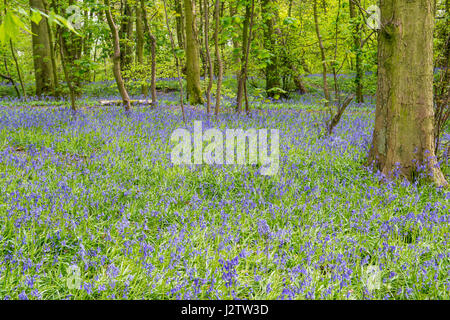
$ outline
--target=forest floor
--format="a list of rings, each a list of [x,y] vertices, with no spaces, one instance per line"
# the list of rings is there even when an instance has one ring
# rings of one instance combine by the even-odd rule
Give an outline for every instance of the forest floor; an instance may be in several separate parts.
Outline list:
[[[351,106],[331,136],[325,134],[323,119],[324,112],[317,100],[304,98],[278,103],[252,102],[252,116],[227,114],[209,120],[204,111],[187,108],[187,125],[181,121],[176,96],[168,94],[160,100],[156,111],[146,106],[135,107],[129,116],[119,106],[91,108],[72,115],[65,102],[3,103],[0,112],[0,299],[233,299],[449,299],[450,235],[450,192],[433,187],[420,178],[414,184],[402,180],[388,181],[364,166],[373,128],[374,106]],[[174,166],[170,160],[172,131],[180,127],[192,128],[194,120],[203,120],[203,128],[272,128],[280,130],[280,169],[276,176],[261,176],[259,166],[237,167],[222,165]],[[440,163],[445,174],[450,177],[448,157]],[[81,107],[96,105],[95,100],[86,98],[80,102]]]

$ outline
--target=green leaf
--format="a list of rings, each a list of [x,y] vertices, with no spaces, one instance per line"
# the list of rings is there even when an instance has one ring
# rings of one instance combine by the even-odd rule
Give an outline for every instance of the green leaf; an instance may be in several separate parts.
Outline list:
[[[32,19],[30,20],[36,24],[39,24],[42,19],[42,18],[41,14],[35,11],[32,11],[30,19]]]

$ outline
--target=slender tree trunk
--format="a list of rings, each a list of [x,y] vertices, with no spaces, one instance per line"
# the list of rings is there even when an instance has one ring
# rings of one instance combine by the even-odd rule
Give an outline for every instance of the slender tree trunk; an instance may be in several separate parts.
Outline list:
[[[362,80],[363,76],[362,63],[362,57],[361,34],[361,25],[359,21],[359,12],[357,8],[355,8],[354,0],[349,0],[350,17],[352,20],[352,24],[353,28],[352,32],[353,36],[353,49],[356,55],[355,62],[355,69],[356,73],[355,78],[355,84],[356,102],[360,103],[364,102],[363,95]]]
[[[210,51],[209,44],[209,9],[209,5],[208,0],[204,0],[204,36],[205,46],[206,60],[209,73],[209,80],[207,88],[206,97],[207,95],[207,114],[210,115],[211,109],[211,91],[213,83],[213,79],[214,75],[213,68]]]
[[[239,52],[238,54],[239,46],[239,42],[237,38],[233,36],[232,35],[233,51],[233,65],[236,66],[234,71],[235,71],[236,80],[239,86],[239,81],[241,66],[241,60]],[[234,17],[237,13],[237,5],[233,3],[229,2],[229,11],[230,17]],[[239,89],[238,91],[238,97],[239,95]]]
[[[241,63],[241,67],[240,72],[238,78],[237,97],[236,99],[237,103],[236,108],[236,112],[240,113],[242,110],[242,101],[244,97],[246,80],[246,58],[247,54],[246,53],[249,41],[249,28],[251,16],[251,11],[250,4],[247,4],[245,10],[245,16],[243,26],[242,54]]]
[[[10,48],[11,52],[15,65],[21,87],[23,94],[24,99],[27,100],[27,95],[23,79],[20,67],[16,56],[12,40],[10,38]]]
[[[55,90],[55,85],[53,77],[53,72],[51,48],[48,27],[47,18],[43,17],[42,18],[38,25],[32,21],[31,26],[31,30],[33,33],[32,37],[33,49],[33,56],[35,73],[36,89],[36,94],[37,96],[54,94]],[[45,12],[44,0],[29,0],[30,7]]]
[[[163,0],[165,18],[166,26],[169,36],[171,44],[173,56],[176,64],[176,66],[178,77],[180,92],[180,103],[183,121],[186,123],[186,118],[185,114],[183,96],[184,96],[183,91],[183,85],[181,75],[180,64],[177,56],[175,50],[176,50],[175,43],[173,37],[172,31],[170,27],[169,18],[168,19],[166,0]]]
[[[220,13],[219,9],[220,5],[220,0],[215,0],[215,10],[214,14],[215,24],[214,35],[215,47],[215,51],[216,59],[218,67],[218,75],[216,95],[215,116],[217,117],[219,113],[220,109],[221,97],[221,90],[223,74],[223,66],[219,46],[219,37],[218,37],[220,25],[219,26]]]
[[[67,49],[63,40],[62,32],[64,31],[60,30],[59,35],[59,44],[61,60],[61,63],[63,70],[66,82],[68,86],[71,103],[71,108],[73,112],[76,112],[76,100],[75,93],[71,76],[70,77],[65,58],[67,54]]]
[[[341,104],[341,100],[340,96],[337,71],[336,67],[337,63],[338,42],[339,30],[338,25],[339,27],[339,22],[341,11],[341,2],[342,1],[338,0],[338,10],[335,22],[335,35],[334,56],[334,62],[332,66],[334,81],[335,101],[337,101],[339,106]]]
[[[142,15],[144,23],[144,25],[150,39],[151,61],[151,85],[152,107],[155,108],[157,107],[157,102],[156,79],[156,37],[152,33],[148,21],[147,17],[147,13],[145,4],[145,0],[140,0],[141,6]]]
[[[248,69],[248,63],[250,52],[251,45],[253,34],[252,35],[253,30],[254,18],[254,10],[255,2],[256,1],[252,0],[251,3],[250,21],[249,30],[249,34],[247,43],[247,47],[245,52],[244,71],[244,87],[245,103],[246,113],[249,114],[250,112],[248,97],[247,87]]]
[[[18,98],[20,99],[21,97],[20,93],[16,84],[16,83],[12,77],[8,69],[8,65],[6,59],[7,58],[4,58],[4,62],[5,70],[7,74],[6,75],[0,74],[0,77],[4,79],[9,81],[10,83],[14,88],[16,92]]]
[[[278,71],[278,59],[277,54],[275,51],[276,42],[274,38],[274,20],[273,16],[275,12],[277,4],[274,0],[262,0],[261,4],[262,8],[262,13],[264,21],[264,46],[267,51],[272,54],[271,61],[267,64],[266,69],[266,92],[269,97],[273,97],[278,93],[271,89],[280,87],[280,77]]]
[[[194,105],[203,103],[203,100],[200,83],[200,75],[199,52],[198,43],[195,37],[195,25],[194,0],[184,0],[185,9],[186,53],[186,71],[187,89],[190,103]]]
[[[206,54],[204,50],[202,49],[206,46],[204,46],[204,33],[205,31],[203,30],[204,26],[204,17],[203,0],[198,0],[199,16],[199,26],[198,28],[194,28],[195,34],[194,36],[196,40],[197,38],[198,43],[200,59],[202,66],[201,70],[203,70],[203,78],[206,80],[208,72],[208,65]]]
[[[141,7],[141,3],[137,3],[135,8],[136,14],[136,58],[139,70],[140,70],[140,74],[144,75],[144,71],[145,67],[144,62],[144,34],[143,15],[144,13]],[[143,79],[144,82],[141,87],[142,94],[146,97],[148,96],[148,86],[146,83],[146,77],[144,76]]]
[[[317,0],[314,0],[313,6],[314,12],[314,18],[316,34],[318,39],[319,47],[321,56],[322,64],[323,86],[324,92],[324,96],[326,100],[325,105],[327,107],[329,106],[330,98],[327,79],[327,66],[326,61],[325,50],[320,32],[319,25],[317,7]]]
[[[122,98],[125,110],[128,112],[131,110],[131,106],[130,99],[123,80],[122,76],[120,60],[121,56],[120,45],[119,40],[120,42],[118,30],[114,22],[111,12],[110,0],[104,0],[107,8],[105,13],[107,20],[112,36],[114,50],[113,61],[113,73],[120,93]]]
[[[392,172],[398,169],[400,174],[412,180],[417,172],[417,165],[424,165],[428,170],[429,176],[438,187],[448,185],[437,163],[434,152],[433,71],[433,46],[434,0],[393,0],[391,1],[382,1],[380,6],[382,29],[379,34],[378,61],[378,80],[377,103],[372,145],[369,155],[369,162],[374,162],[377,168],[388,177],[392,177]]]

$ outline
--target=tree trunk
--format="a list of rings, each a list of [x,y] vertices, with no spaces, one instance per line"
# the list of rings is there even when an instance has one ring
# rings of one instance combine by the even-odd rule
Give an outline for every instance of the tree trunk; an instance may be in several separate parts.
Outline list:
[[[112,36],[114,50],[113,61],[113,73],[120,93],[123,101],[124,107],[127,112],[130,111],[131,107],[130,99],[123,80],[121,70],[121,66],[120,61],[121,55],[118,30],[115,24],[111,13],[110,4],[109,0],[104,0],[107,8],[106,15],[107,20]]]
[[[176,31],[177,37],[178,47],[182,49],[185,49],[185,45],[184,32],[183,33],[184,27],[184,19],[182,5],[181,0],[175,0],[175,10],[177,14],[176,19]]]
[[[190,103],[194,105],[203,103],[202,92],[201,94],[200,77],[199,50],[197,40],[195,37],[195,25],[194,0],[184,0],[185,10],[185,20],[186,42],[186,72],[187,90]]]
[[[183,85],[181,76],[180,63],[175,51],[175,44],[170,26],[167,10],[166,0],[163,0],[165,18],[166,26],[169,36],[171,44],[173,56],[176,64],[176,66],[180,91],[180,103],[182,116],[184,123],[186,123],[186,119],[184,107],[183,94]]]
[[[16,56],[15,51],[12,40],[10,38],[9,44],[10,42],[10,46],[11,54],[13,58],[18,76],[19,78],[19,80],[23,94],[24,99],[27,100],[27,95],[23,79],[20,67]]]
[[[16,83],[9,72],[8,67],[7,61],[5,57],[4,59],[4,62],[5,70],[7,74],[6,75],[0,74],[0,77],[10,82],[10,83],[14,88],[16,92],[18,98],[19,98],[20,100],[21,96]]]
[[[233,36],[232,35],[233,51],[233,65],[236,66],[235,73],[237,82],[238,81],[239,82],[240,69],[241,63],[240,54],[238,53],[239,47],[239,42],[237,38]],[[229,11],[230,17],[234,17],[237,13],[237,6],[230,2],[229,7]]]
[[[325,105],[327,107],[329,106],[330,98],[327,80],[327,65],[326,61],[325,50],[322,40],[320,32],[319,25],[317,7],[317,0],[314,0],[313,8],[314,10],[314,18],[316,34],[318,39],[319,46],[322,62],[323,88],[324,92],[324,96],[326,100]]]
[[[69,73],[66,62],[67,50],[65,43],[63,39],[63,32],[60,28],[59,37],[59,44],[61,60],[61,63],[66,81],[69,89],[69,92],[71,104],[71,108],[73,112],[76,112],[76,106],[75,89],[74,89],[71,75]]]
[[[147,31],[150,39],[151,61],[151,85],[152,107],[156,109],[157,103],[156,80],[156,37],[152,34],[148,21],[147,17],[147,13],[145,4],[145,0],[140,0],[141,6],[141,10],[145,28]]]
[[[143,15],[145,12],[141,7],[141,3],[137,4],[135,9],[136,13],[136,58],[138,66],[139,72],[142,76],[141,77],[144,82],[141,87],[142,94],[146,97],[148,96],[148,86],[146,83],[147,80],[145,76],[145,70],[144,72],[145,67],[144,62],[144,34]]]
[[[120,61],[121,69],[124,70],[128,68],[132,62],[133,58],[132,51],[133,53],[133,43],[132,39],[133,27],[133,11],[132,7],[128,2],[128,0],[124,0],[124,7],[123,18],[119,34],[120,34]]]
[[[272,16],[276,9],[277,4],[272,0],[262,0],[261,4],[262,6],[262,14],[264,21],[264,46],[267,51],[272,55],[271,60],[266,67],[266,92],[269,97],[273,97],[278,93],[271,89],[280,87],[280,77],[277,69],[278,63],[277,54],[275,50],[276,43],[273,35],[274,33],[274,19]]]
[[[35,73],[36,91],[37,96],[54,94],[55,86],[53,75],[52,57],[47,18],[43,17],[39,23],[40,24],[31,23],[31,30],[33,34],[32,39],[33,56]],[[29,0],[30,7],[45,12],[44,0]]]
[[[398,167],[400,174],[411,180],[416,176],[418,165],[425,165],[428,169],[430,177],[437,186],[448,185],[435,159],[433,133],[434,129],[433,94],[433,38],[434,16],[433,0],[393,0],[380,2],[382,29],[379,34],[378,61],[378,83],[375,125],[369,158],[384,175],[391,177],[394,171]]]
[[[65,61],[66,67],[71,79],[74,91],[75,96],[78,97],[81,95],[81,85],[83,81],[82,73],[80,73],[79,67],[77,63],[82,57],[82,38],[69,30],[63,29],[61,30],[63,38],[65,50],[64,52],[65,56]],[[71,6],[76,4],[76,0],[69,0],[68,4]],[[58,5],[55,0],[54,8]],[[65,9],[61,8],[63,13]]]
[[[211,91],[213,83],[213,73],[214,75],[209,45],[209,5],[208,0],[204,0],[204,38],[205,46],[206,60],[208,72],[209,81],[208,83],[206,97],[207,95],[207,113],[209,117],[211,110]]]
[[[245,10],[245,16],[243,24],[242,48],[241,69],[238,78],[237,96],[236,101],[237,103],[236,108],[236,112],[240,113],[242,110],[242,100],[245,92],[246,74],[245,65],[246,51],[248,46],[247,45],[249,41],[249,37],[248,35],[249,31],[250,17],[251,13],[249,4],[247,4]]]
[[[218,67],[218,75],[216,95],[215,116],[217,117],[219,113],[220,109],[221,97],[221,90],[223,74],[223,66],[219,46],[219,36],[218,38],[220,24],[219,26],[220,13],[219,9],[220,5],[220,0],[215,0],[215,11],[214,15],[215,23],[214,37],[215,45],[215,51],[216,59]]]
[[[356,73],[355,78],[355,88],[356,100],[358,104],[364,102],[363,95],[362,80],[363,76],[362,63],[361,29],[361,25],[359,19],[359,12],[357,8],[355,8],[354,0],[349,0],[350,17],[352,21],[353,46],[353,50],[356,56],[355,63],[355,69]]]

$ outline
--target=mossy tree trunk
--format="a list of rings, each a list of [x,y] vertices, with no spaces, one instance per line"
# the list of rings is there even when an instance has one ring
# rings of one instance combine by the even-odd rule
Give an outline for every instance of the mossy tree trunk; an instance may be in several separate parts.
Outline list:
[[[146,78],[144,68],[145,70],[144,57],[144,43],[145,39],[144,34],[143,13],[141,6],[141,2],[137,3],[135,8],[136,14],[136,61],[144,82],[141,87],[142,94],[146,97],[148,96],[148,86],[146,83]]]
[[[185,22],[186,44],[186,70],[187,92],[189,98],[189,102],[194,105],[203,103],[203,100],[200,83],[200,73],[199,52],[198,43],[195,34],[195,17],[194,4],[193,0],[184,0],[185,10]]]
[[[438,186],[448,185],[435,159],[433,133],[434,129],[433,92],[433,46],[434,0],[384,0],[380,2],[382,28],[379,34],[378,61],[378,81],[377,100],[375,125],[369,159],[386,176],[391,177],[394,170],[398,168],[401,174],[411,180],[417,172],[417,165],[425,165],[428,169],[430,177]]]
[[[133,45],[134,41],[132,39],[134,24],[133,16],[134,12],[133,8],[131,4],[128,0],[125,0],[123,5],[124,9],[123,14],[121,26],[119,34],[120,36],[120,61],[121,69],[124,70],[128,69],[132,62],[133,58]]]
[[[32,39],[33,59],[34,63],[36,90],[36,95],[40,96],[53,94],[55,90],[54,76],[53,71],[51,47],[47,19],[43,16],[38,25],[32,21],[31,26],[31,30],[33,34]],[[45,12],[45,7],[44,0],[29,0],[30,7]]]
[[[176,31],[178,47],[182,49],[186,48],[185,47],[185,43],[184,34],[183,29],[184,31],[184,19],[182,5],[181,0],[175,0],[175,10],[177,14],[176,19]]]

